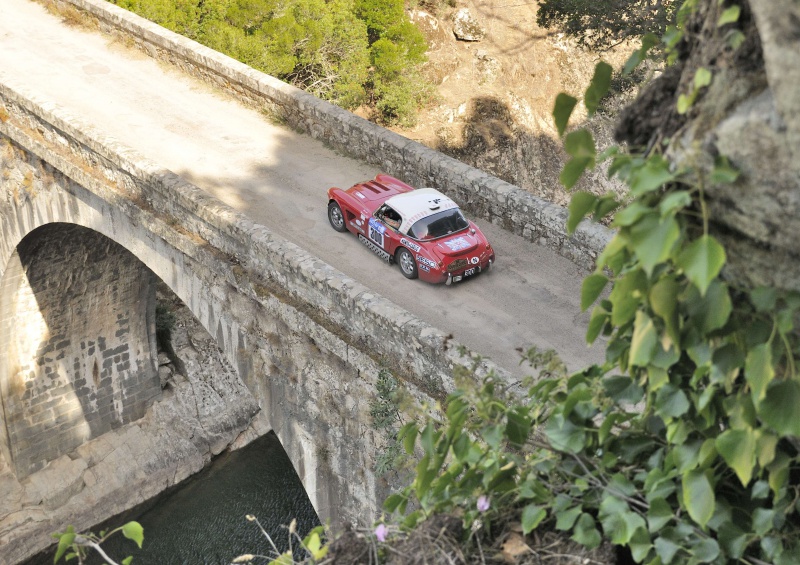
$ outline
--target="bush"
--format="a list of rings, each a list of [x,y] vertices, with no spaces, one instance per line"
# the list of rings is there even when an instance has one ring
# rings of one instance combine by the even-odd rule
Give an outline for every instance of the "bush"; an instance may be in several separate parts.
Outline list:
[[[349,109],[367,103],[377,110],[378,119],[386,123],[411,123],[420,105],[426,101],[432,87],[422,77],[418,67],[425,61],[426,43],[421,33],[407,18],[402,0],[179,0],[175,2],[164,0],[110,0],[178,33],[185,35],[259,70],[286,81],[315,95]]]

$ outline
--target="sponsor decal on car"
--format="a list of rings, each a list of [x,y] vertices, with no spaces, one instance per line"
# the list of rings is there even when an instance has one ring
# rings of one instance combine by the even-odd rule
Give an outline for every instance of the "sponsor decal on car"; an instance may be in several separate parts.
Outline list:
[[[443,243],[447,245],[450,250],[456,252],[470,247],[470,243],[463,237],[458,237]]]
[[[362,223],[361,221],[357,220],[352,220],[351,219],[350,224],[358,230],[362,232],[363,232]]]
[[[374,218],[370,218],[369,223],[369,238],[374,242],[380,247],[383,248],[384,246],[384,234],[386,230],[385,226],[384,226]]]
[[[421,270],[425,272],[430,272],[430,268],[427,266],[423,264],[419,264],[418,267]]]
[[[475,256],[470,259],[470,263],[474,265],[479,263],[479,257]]]
[[[405,238],[401,238],[400,243],[402,245],[406,247],[415,252],[419,252],[421,250],[421,246],[418,245],[412,242]]]
[[[430,268],[436,268],[437,266],[436,262],[433,261],[421,255],[417,255],[417,260],[420,266],[426,266]]]

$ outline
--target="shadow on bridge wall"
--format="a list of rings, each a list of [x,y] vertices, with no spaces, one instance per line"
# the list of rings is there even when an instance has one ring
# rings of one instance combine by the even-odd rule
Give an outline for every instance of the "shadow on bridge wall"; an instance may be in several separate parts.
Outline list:
[[[0,396],[5,425],[3,452],[12,463],[19,480],[91,439],[143,416],[150,403],[160,395],[155,342],[155,291],[153,274],[131,253],[99,233],[76,225],[59,223],[45,225],[28,234],[18,246],[7,266],[0,287]]]

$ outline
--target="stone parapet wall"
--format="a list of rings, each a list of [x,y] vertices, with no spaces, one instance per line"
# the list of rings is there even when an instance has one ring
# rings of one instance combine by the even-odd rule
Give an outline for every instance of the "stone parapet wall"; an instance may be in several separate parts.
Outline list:
[[[227,91],[243,101],[266,110],[295,128],[325,142],[345,154],[378,165],[385,171],[414,186],[434,186],[449,195],[471,214],[485,219],[531,241],[551,248],[585,268],[593,268],[596,257],[609,241],[611,234],[605,227],[585,221],[570,238],[565,232],[567,212],[563,207],[544,201],[519,188],[443,154],[372,123],[213,50],[163,28],[103,0],[57,0],[92,15],[104,31],[121,36],[156,58],[164,60]]]

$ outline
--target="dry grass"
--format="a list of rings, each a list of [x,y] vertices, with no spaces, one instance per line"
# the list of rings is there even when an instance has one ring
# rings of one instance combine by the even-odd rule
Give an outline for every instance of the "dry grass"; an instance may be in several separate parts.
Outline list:
[[[378,544],[372,531],[359,531],[348,529],[331,543],[326,563],[338,565],[527,565],[613,565],[616,561],[614,549],[607,545],[591,551],[556,532],[533,532],[525,537],[518,521],[512,520],[500,525],[494,524],[494,536],[478,529],[465,541],[460,517],[450,515],[436,515],[420,524],[411,532],[391,535],[389,541]]]

